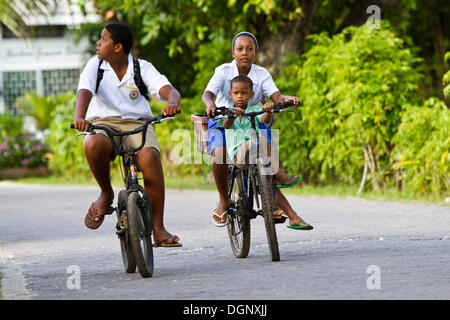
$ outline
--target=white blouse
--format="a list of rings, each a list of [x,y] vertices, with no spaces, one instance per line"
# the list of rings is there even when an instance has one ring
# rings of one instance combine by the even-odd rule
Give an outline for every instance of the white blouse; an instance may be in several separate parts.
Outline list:
[[[234,105],[229,95],[231,81],[234,77],[239,75],[238,68],[234,59],[231,63],[227,63],[217,67],[205,90],[213,93],[216,97],[215,103],[217,107],[225,106],[230,108]],[[249,74],[247,75],[253,82],[253,90],[254,94],[253,98],[249,101],[248,105],[258,105],[261,99],[263,92],[268,98],[275,92],[279,91],[274,82],[270,73],[264,68],[258,65],[252,64]]]

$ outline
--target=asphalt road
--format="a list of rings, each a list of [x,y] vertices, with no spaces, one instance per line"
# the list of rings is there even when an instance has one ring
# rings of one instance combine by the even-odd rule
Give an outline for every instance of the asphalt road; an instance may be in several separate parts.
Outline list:
[[[184,299],[188,300],[255,299],[259,300],[348,299],[450,299],[450,206],[370,201],[353,198],[287,196],[303,218],[315,227],[310,231],[290,230],[284,225],[276,225],[280,244],[281,262],[271,262],[262,219],[253,220],[250,255],[245,259],[236,259],[231,250],[225,229],[212,226],[210,212],[216,204],[216,191],[166,190],[166,226],[169,231],[180,236],[183,248],[154,248],[155,270],[152,278],[143,279],[138,273],[128,274],[123,270],[119,242],[115,233],[115,215],[108,216],[102,226],[96,231],[87,229],[83,222],[86,210],[98,194],[98,188],[82,186],[45,186],[16,184],[2,182],[0,188],[0,271],[3,275],[1,290],[3,299],[95,300],[100,299]]]

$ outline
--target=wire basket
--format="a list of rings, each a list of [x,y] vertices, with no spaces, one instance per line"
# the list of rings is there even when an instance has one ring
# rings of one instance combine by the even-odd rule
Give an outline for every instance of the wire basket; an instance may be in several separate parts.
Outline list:
[[[191,120],[194,124],[194,130],[195,138],[197,149],[200,152],[204,154],[209,154],[208,149],[208,138],[207,134],[208,124],[208,117],[203,115],[191,115]]]

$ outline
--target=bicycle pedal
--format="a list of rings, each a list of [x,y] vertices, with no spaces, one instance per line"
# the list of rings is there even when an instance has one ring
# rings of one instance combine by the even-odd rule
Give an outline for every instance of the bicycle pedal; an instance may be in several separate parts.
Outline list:
[[[274,216],[274,223],[276,224],[280,224],[285,222],[286,221],[286,217],[282,216]]]
[[[116,231],[116,235],[121,236],[125,233],[125,229],[118,229],[120,230]]]

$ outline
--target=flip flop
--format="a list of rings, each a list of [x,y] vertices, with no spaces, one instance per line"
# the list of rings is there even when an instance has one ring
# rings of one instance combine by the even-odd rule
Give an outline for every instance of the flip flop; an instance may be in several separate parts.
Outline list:
[[[289,174],[289,178],[288,178],[281,182],[282,183],[276,186],[279,188],[289,188],[293,186],[299,181],[300,177],[301,176]],[[287,184],[285,183],[287,182],[293,178],[294,176],[295,178],[291,183]]]
[[[284,223],[288,217],[284,211],[282,209],[278,208],[273,211],[273,214],[275,223]]]
[[[94,206],[94,203],[92,203],[88,210],[88,212],[85,217],[85,226],[91,229],[96,229],[102,224],[104,220],[104,216],[112,214],[115,209],[111,206],[110,206],[106,209],[105,213],[101,214],[98,213]]]
[[[221,215],[217,214],[215,210],[217,209],[214,209],[213,211],[213,215],[212,220],[213,224],[217,227],[222,227],[226,226],[228,222],[227,223],[227,219],[224,223],[221,223],[217,222],[214,218],[214,216],[219,217],[217,218],[222,219],[223,217],[227,212],[228,211],[224,211]]]
[[[298,225],[303,222],[303,223],[307,223],[305,221],[301,220],[299,220],[292,225],[288,225],[287,228],[295,229],[300,230],[309,230],[313,229],[313,226],[309,225],[303,226]]]
[[[153,245],[153,247],[157,248],[158,247],[182,247],[182,243],[177,242],[173,243],[168,243],[169,240],[175,238],[179,237],[175,235],[173,238],[169,238],[161,240],[156,241]]]

